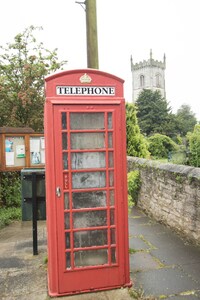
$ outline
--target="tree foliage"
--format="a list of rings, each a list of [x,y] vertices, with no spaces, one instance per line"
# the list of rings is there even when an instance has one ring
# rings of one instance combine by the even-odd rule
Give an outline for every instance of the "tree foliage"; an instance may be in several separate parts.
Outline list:
[[[36,31],[42,29],[42,28],[31,26],[23,31],[25,32],[16,35],[12,43],[7,43],[5,47],[1,46],[0,49],[0,103],[1,107],[0,116],[0,126],[23,126],[30,127],[37,131],[43,130],[43,118],[44,96],[44,77],[49,74],[61,68],[66,62],[64,61],[59,62],[57,56],[57,49],[50,51],[44,48],[43,43],[38,43],[34,35]]]
[[[189,143],[190,155],[190,162],[189,160],[190,165],[197,167],[200,167],[200,124],[196,124],[192,133],[188,134]]]
[[[140,132],[140,128],[139,128],[136,114],[136,110],[135,105],[128,103],[126,103],[126,123],[127,143],[127,154],[131,156],[140,157],[147,158],[149,155],[147,143],[144,137]]]
[[[177,151],[179,148],[177,144],[169,137],[165,135],[162,135],[157,133],[148,138],[149,144],[149,150],[152,156],[153,156],[156,158],[167,158],[170,151]]]
[[[186,136],[187,132],[191,131],[192,132],[196,123],[197,123],[197,120],[195,116],[195,113],[193,113],[190,106],[185,104],[183,104],[177,111],[176,115],[178,127],[179,134],[182,136]]]
[[[192,111],[190,106],[185,104],[181,106],[178,110],[176,114],[172,113],[168,103],[161,95],[159,91],[155,91],[144,89],[140,94],[136,102],[138,110],[137,116],[139,125],[142,133],[148,136],[153,134],[158,133],[169,136],[171,138],[176,142],[178,136],[185,137],[188,131],[193,131],[194,126],[197,122],[195,115]]]
[[[137,115],[140,128],[142,133],[147,135],[148,136],[155,133],[159,133],[166,134],[166,126],[169,122],[169,114],[171,109],[168,105],[168,102],[162,97],[160,92],[156,90],[157,91],[153,91],[148,89],[144,89],[139,95],[138,99],[137,99],[136,103],[138,110],[138,111]]]

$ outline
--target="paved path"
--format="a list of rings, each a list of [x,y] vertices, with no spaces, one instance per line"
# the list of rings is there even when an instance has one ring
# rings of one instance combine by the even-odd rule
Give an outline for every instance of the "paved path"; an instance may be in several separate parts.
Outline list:
[[[141,291],[143,298],[148,299],[195,300],[200,299],[200,248],[185,243],[179,237],[164,226],[145,216],[145,214],[136,208],[134,208],[129,218],[130,250],[130,263],[131,277],[134,284],[134,288]],[[46,250],[46,225],[44,221],[38,222],[38,245],[39,255],[33,256],[32,241],[32,223],[27,221],[25,222],[16,222],[0,231],[0,300],[45,300],[50,299],[47,294],[47,267],[45,262],[47,257]],[[72,296],[63,297],[58,299],[75,300],[123,300],[132,299],[127,289],[116,290]]]

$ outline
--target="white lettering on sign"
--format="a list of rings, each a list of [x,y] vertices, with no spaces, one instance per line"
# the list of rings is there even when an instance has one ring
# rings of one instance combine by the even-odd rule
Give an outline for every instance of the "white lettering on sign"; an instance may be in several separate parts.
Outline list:
[[[115,94],[115,87],[111,87],[95,86],[57,86],[56,89],[56,94],[59,95],[89,95],[93,96],[94,95],[103,96],[107,95],[108,96],[114,96]]]

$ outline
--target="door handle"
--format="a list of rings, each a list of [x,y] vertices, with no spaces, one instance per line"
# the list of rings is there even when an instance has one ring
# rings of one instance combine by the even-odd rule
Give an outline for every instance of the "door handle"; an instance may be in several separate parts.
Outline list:
[[[56,187],[56,196],[59,197],[61,196],[61,191],[60,187]]]

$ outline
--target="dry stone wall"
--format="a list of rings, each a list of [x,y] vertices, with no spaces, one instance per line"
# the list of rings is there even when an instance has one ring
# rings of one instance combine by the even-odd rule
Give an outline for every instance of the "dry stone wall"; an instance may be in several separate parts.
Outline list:
[[[200,168],[196,168],[182,165],[171,164],[167,163],[163,164],[150,160],[132,157],[128,157],[128,172],[136,169],[140,171],[141,186],[138,199],[138,206],[154,217],[157,220],[162,222],[171,227],[191,240],[193,240],[200,245]]]

